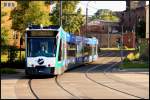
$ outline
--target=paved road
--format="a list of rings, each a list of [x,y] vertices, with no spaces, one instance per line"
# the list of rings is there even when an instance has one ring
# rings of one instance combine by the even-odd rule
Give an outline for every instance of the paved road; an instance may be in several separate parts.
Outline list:
[[[42,77],[38,78],[30,79],[26,77],[25,78],[24,71],[23,71],[18,74],[14,75],[2,75],[1,78],[1,98],[4,99],[49,99],[82,99],[135,99],[144,98],[148,99],[149,97],[149,72],[147,71],[121,71],[116,69],[118,68],[111,66],[116,63],[120,61],[120,60],[119,56],[115,57],[116,54],[111,54],[108,56],[109,55],[104,55],[100,57],[97,61],[67,72],[60,76],[56,78],[57,77],[45,78]],[[89,79],[91,78],[92,80]],[[120,90],[118,91],[115,90]]]

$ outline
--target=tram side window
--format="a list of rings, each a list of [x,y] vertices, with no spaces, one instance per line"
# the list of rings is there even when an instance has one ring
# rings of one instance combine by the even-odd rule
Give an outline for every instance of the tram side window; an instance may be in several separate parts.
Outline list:
[[[62,48],[61,50],[62,46],[62,40],[60,40],[59,52],[58,61],[61,61],[62,55]]]
[[[76,55],[76,45],[73,43],[68,43],[67,52],[67,58],[75,57]]]
[[[90,54],[90,46],[87,44],[85,44],[84,47],[84,55],[86,56]]]
[[[92,55],[92,48],[94,47],[90,46],[92,45],[86,44],[84,48],[84,55],[89,55],[87,56]]]
[[[77,57],[79,57],[83,56],[83,50],[84,48],[82,43],[80,42],[81,43],[77,44]]]
[[[94,51],[93,49],[93,55],[96,55],[96,45],[94,45],[93,47]]]

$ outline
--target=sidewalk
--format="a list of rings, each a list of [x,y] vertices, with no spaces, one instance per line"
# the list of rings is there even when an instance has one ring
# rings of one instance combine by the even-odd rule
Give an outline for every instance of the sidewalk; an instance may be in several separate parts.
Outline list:
[[[17,69],[16,71],[20,73],[14,74],[1,74],[1,99],[17,99],[16,96],[15,91],[15,87],[16,83],[18,80],[19,79],[24,76],[24,69]]]

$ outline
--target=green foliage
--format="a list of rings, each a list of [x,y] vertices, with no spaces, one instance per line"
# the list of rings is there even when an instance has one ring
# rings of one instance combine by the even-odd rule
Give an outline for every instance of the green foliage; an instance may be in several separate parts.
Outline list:
[[[107,21],[111,21],[114,22],[119,21],[119,18],[115,15],[116,14],[111,11],[112,10],[106,9],[100,9],[94,14],[96,15],[92,16],[93,21],[94,19],[98,19]]]
[[[141,56],[140,58],[144,61],[149,61],[149,47],[148,40],[144,39],[139,39],[140,41],[139,45],[140,47],[140,51],[139,49]]]
[[[145,38],[146,29],[146,25],[145,21],[141,20],[140,20],[137,25],[136,28],[136,36],[138,36],[138,38]]]
[[[51,5],[58,2],[59,1],[54,1],[50,0],[52,1],[45,1],[46,6],[47,5]]]
[[[7,58],[9,58],[9,62],[14,62],[16,57],[17,57],[17,48],[15,46],[11,46],[9,49],[10,57]]]
[[[149,63],[143,62],[123,62],[123,65],[120,66],[120,68],[149,68]]]
[[[31,1],[17,1],[17,7],[13,10],[11,11],[12,25],[12,29],[16,30],[20,32],[24,32],[26,27],[27,27],[25,20],[25,12],[29,7],[29,2]]]
[[[127,59],[130,61],[137,60],[139,60],[140,56],[140,53],[131,53],[127,55]]]
[[[77,12],[75,11],[76,7],[79,2],[80,1],[62,1],[62,25],[63,23],[62,27],[63,27],[65,31],[69,32],[73,32],[73,33],[77,31],[79,31],[80,26],[83,24],[84,20],[84,18],[81,14],[81,8],[78,9]],[[57,2],[56,4],[56,8],[55,6],[52,13],[51,19],[55,25],[59,25],[60,20],[59,19],[60,9],[59,11],[60,7],[60,2]]]
[[[43,1],[17,1],[17,5],[16,9],[15,9],[11,12],[12,24],[12,29],[16,30],[20,32],[24,33],[24,32],[27,27],[29,23],[35,24],[39,24],[48,25],[50,24],[49,18],[49,14],[48,12],[44,10],[45,2]]]
[[[2,46],[7,45],[8,37],[8,30],[4,27],[1,26],[1,44],[4,45]]]
[[[7,46],[8,35],[8,31],[5,27],[3,24],[2,26],[3,22],[3,17],[7,15],[7,13],[2,10],[1,15],[1,22],[2,20],[1,25],[1,45],[5,46],[6,44]],[[2,6],[1,9],[3,9]]]
[[[31,1],[33,2],[30,2],[29,7],[25,12],[25,20],[26,26],[29,22],[30,23],[38,25],[42,24],[45,25],[49,25],[50,24],[49,17],[49,12],[44,11],[44,9],[42,9],[45,5],[43,1],[37,1],[39,2],[35,1]]]
[[[1,68],[0,72],[1,70],[1,74],[13,74],[17,73],[15,69],[9,68]]]

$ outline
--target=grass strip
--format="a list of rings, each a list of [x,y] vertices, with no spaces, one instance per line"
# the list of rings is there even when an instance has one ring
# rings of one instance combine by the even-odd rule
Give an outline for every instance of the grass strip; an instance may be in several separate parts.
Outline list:
[[[120,65],[120,68],[149,68],[149,63],[147,62],[123,62],[123,65]]]
[[[15,69],[9,68],[1,68],[0,72],[1,70],[1,74],[16,74],[17,73]]]

